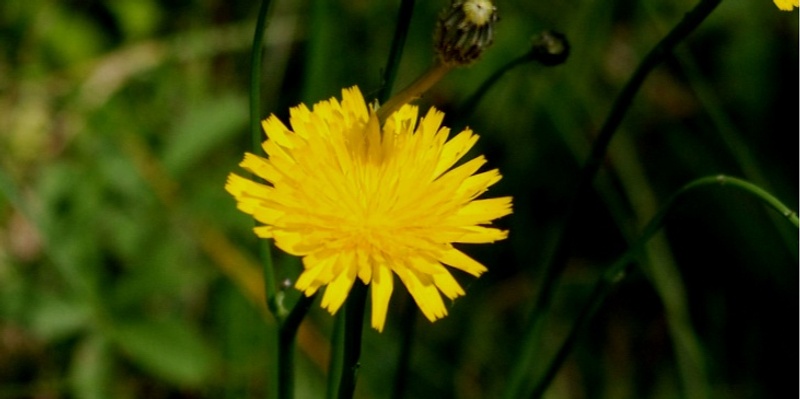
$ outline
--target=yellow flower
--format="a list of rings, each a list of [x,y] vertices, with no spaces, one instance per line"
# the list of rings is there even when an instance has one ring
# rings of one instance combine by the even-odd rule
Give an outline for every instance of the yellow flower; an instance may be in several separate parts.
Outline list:
[[[795,8],[800,6],[800,2],[797,0],[773,0],[775,5],[781,10],[786,11],[792,11],[794,7]]]
[[[257,183],[234,174],[229,175],[225,189],[235,197],[239,209],[264,224],[253,229],[259,237],[274,239],[277,247],[290,254],[302,257],[304,269],[294,286],[309,296],[327,284],[321,305],[333,314],[341,307],[357,277],[370,286],[372,306],[371,325],[379,331],[383,329],[395,273],[406,287],[425,316],[432,321],[445,317],[447,310],[440,293],[453,300],[465,292],[444,265],[478,276],[488,269],[454,247],[452,243],[488,243],[507,238],[507,232],[487,226],[493,220],[511,213],[511,197],[475,199],[502,178],[497,170],[475,173],[487,162],[482,155],[453,168],[479,138],[468,128],[448,141],[449,128],[441,127],[444,114],[432,108],[418,123],[417,106],[405,105],[387,118],[382,130],[375,112],[368,108],[358,87],[342,90],[342,102],[334,98],[315,104],[312,111],[302,104],[290,110],[290,131],[274,114],[262,122],[268,139],[262,144],[268,159],[247,153],[240,166],[265,180],[270,184]]]

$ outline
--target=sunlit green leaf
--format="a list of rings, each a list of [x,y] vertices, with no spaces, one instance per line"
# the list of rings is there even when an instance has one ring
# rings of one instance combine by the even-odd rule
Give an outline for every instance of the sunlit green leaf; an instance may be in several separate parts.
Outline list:
[[[102,399],[110,397],[109,386],[113,372],[113,362],[109,343],[104,339],[97,336],[90,336],[80,342],[74,352],[70,366],[70,389],[73,396],[77,399]]]
[[[86,328],[90,321],[91,314],[91,310],[87,304],[74,299],[49,295],[43,295],[34,302],[31,311],[31,328],[38,336],[48,341],[55,340],[75,333]]]
[[[199,333],[190,325],[177,320],[149,321],[142,320],[137,322],[132,321],[115,327],[114,339],[128,357],[145,371],[172,383],[184,386],[198,386],[212,376],[215,366],[215,356],[212,350],[203,340]]]
[[[234,134],[242,132],[247,120],[247,103],[243,97],[230,95],[217,98],[211,98],[191,108],[177,123],[172,132],[163,156],[165,167],[174,175],[179,175]]]

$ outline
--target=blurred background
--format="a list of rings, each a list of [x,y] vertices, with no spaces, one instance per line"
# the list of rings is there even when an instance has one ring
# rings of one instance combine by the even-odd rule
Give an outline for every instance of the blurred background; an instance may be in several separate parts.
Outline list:
[[[0,6],[0,398],[260,398],[269,391],[268,370],[276,360],[267,345],[276,325],[265,309],[252,219],[239,212],[222,186],[249,147],[247,98],[249,53],[258,5],[257,1],[185,0],[9,0]],[[539,285],[544,262],[558,240],[557,230],[591,143],[619,91],[646,53],[697,3],[688,0],[535,2],[497,0],[500,16],[493,45],[476,65],[452,72],[418,103],[446,110],[450,127],[471,126],[481,137],[478,148],[505,177],[489,194],[514,196],[514,214],[498,222],[511,231],[509,240],[465,250],[490,268],[480,279],[457,274],[468,294],[452,303],[448,317],[433,324],[406,309],[414,304],[404,289],[395,290],[384,333],[366,328],[356,398],[391,398],[405,325],[415,326],[403,398],[496,398],[506,386]],[[715,398],[778,397],[797,390],[798,230],[750,197],[722,186],[692,192],[667,218],[666,226],[641,255],[647,273],[632,274],[607,300],[547,392],[547,398],[672,398],[701,391]],[[726,174],[751,180],[797,210],[798,198],[798,12],[781,12],[769,1],[725,1],[646,81],[615,137],[592,195],[579,200],[577,222],[570,226],[570,255],[535,362],[540,370],[560,344],[602,270],[621,255],[670,194],[699,176]],[[377,94],[396,22],[399,1],[301,1],[275,0],[267,32],[262,86],[264,116],[274,113],[286,121],[289,107],[340,95],[341,88],[358,85],[368,98]],[[333,318],[315,303],[298,336],[297,396],[323,398]],[[458,110],[491,73],[528,50],[531,37],[547,28],[565,33],[571,44],[571,58],[559,67],[524,64],[507,73],[469,114]],[[432,26],[445,0],[417,2],[395,89],[412,81],[432,63]],[[299,262],[275,251],[278,278],[290,285],[298,274]],[[675,342],[695,343],[688,356]],[[290,305],[299,295],[289,287],[285,299]]]

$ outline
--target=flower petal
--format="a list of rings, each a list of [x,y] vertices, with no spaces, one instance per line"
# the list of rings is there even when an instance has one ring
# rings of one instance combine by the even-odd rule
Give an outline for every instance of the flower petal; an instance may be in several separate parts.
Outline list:
[[[470,129],[465,129],[446,143],[442,149],[435,171],[435,175],[438,176],[448,170],[472,148],[478,140],[478,136],[473,134]]]
[[[425,317],[431,321],[435,321],[447,315],[447,311],[442,300],[438,290],[432,281],[423,281],[424,276],[416,273],[409,269],[398,268],[396,272],[410,293]]]
[[[479,139],[468,128],[448,140],[450,129],[442,125],[444,114],[432,107],[419,119],[419,107],[406,104],[387,118],[382,127],[374,109],[368,105],[357,87],[342,89],[341,100],[332,98],[309,107],[301,104],[289,110],[289,123],[285,124],[273,115],[261,122],[267,138],[262,145],[267,157],[247,153],[239,166],[264,180],[266,185],[231,173],[224,188],[233,195],[240,210],[251,215],[261,224],[253,229],[259,237],[273,239],[278,248],[289,254],[302,257],[304,269],[294,286],[308,296],[326,286],[321,306],[333,314],[341,307],[357,279],[371,286],[372,326],[380,331],[384,328],[390,299],[394,287],[393,274],[397,274],[427,319],[434,321],[448,314],[442,296],[452,299],[465,294],[448,266],[479,276],[487,268],[454,247],[453,243],[486,243],[507,238],[508,232],[491,226],[492,221],[512,212],[511,197],[477,199],[502,178],[497,169],[477,173],[487,161],[483,156],[460,162]]]
[[[481,264],[457,249],[451,248],[441,254],[439,261],[452,267],[459,269],[475,276],[480,276],[483,272],[487,271],[486,267]]]
[[[391,270],[387,267],[379,265],[373,267],[371,286],[371,301],[372,305],[371,326],[379,331],[383,330],[388,309],[388,305],[393,289],[393,278]]]
[[[335,314],[344,302],[356,278],[357,267],[355,265],[345,266],[343,271],[338,274],[333,281],[328,284],[322,299],[321,306],[327,309],[331,314]]]
[[[465,294],[463,289],[448,271],[444,270],[443,272],[439,273],[433,275],[434,282],[438,289],[446,296],[451,299],[454,299]]]

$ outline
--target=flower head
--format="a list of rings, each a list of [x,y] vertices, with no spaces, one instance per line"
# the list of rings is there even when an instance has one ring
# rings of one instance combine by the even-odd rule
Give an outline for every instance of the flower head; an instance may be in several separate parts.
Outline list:
[[[496,8],[490,0],[452,0],[450,6],[445,9],[438,19],[434,37],[434,47],[441,62],[447,65],[467,65],[478,59],[481,55],[493,42],[493,36],[494,26],[498,19]]]
[[[781,10],[786,11],[792,11],[794,7],[795,8],[800,7],[800,2],[797,0],[773,0],[775,5]]]
[[[449,129],[441,126],[443,114],[432,108],[418,123],[417,106],[405,105],[388,117],[382,128],[374,111],[368,108],[357,87],[342,90],[342,102],[334,98],[315,104],[312,111],[302,104],[289,110],[291,130],[273,115],[262,122],[268,139],[262,144],[268,159],[247,153],[240,166],[265,180],[268,184],[257,183],[234,174],[229,175],[226,188],[236,199],[238,208],[264,225],[253,229],[259,237],[274,239],[277,247],[290,254],[302,257],[304,269],[294,286],[309,296],[327,284],[321,305],[333,314],[340,308],[357,278],[371,286],[372,326],[379,330],[383,329],[395,273],[409,291],[424,315],[432,322],[448,314],[440,293],[451,299],[465,294],[463,289],[444,265],[478,276],[486,270],[484,266],[454,247],[452,243],[488,243],[507,238],[507,232],[487,226],[493,220],[511,213],[511,197],[475,199],[501,178],[497,169],[476,173],[487,160],[480,156],[454,167],[479,138],[467,128],[448,141]]]

